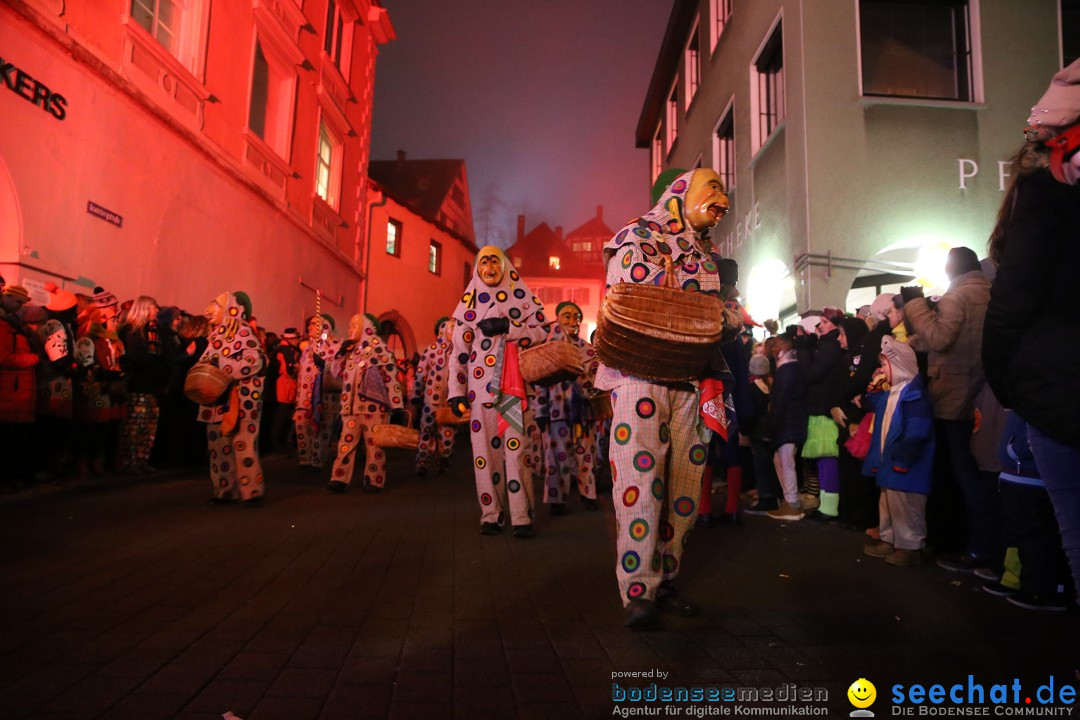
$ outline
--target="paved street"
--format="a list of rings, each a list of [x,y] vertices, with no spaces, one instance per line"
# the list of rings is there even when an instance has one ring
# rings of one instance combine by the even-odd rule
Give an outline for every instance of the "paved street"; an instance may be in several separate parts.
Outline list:
[[[1078,614],[1029,613],[979,591],[974,576],[955,576],[933,566],[897,569],[861,555],[861,535],[831,527],[748,517],[744,526],[696,530],[685,560],[682,590],[706,609],[694,620],[666,616],[664,631],[636,634],[624,629],[614,581],[613,514],[609,497],[600,513],[586,513],[575,500],[564,518],[539,513],[535,540],[481,536],[467,457],[460,451],[447,477],[416,479],[404,454],[393,455],[390,489],[380,495],[333,495],[322,489],[327,477],[300,471],[285,457],[267,462],[268,496],[263,508],[207,507],[208,485],[202,474],[181,474],[5,498],[0,504],[3,629],[0,635],[0,718],[219,718],[229,710],[245,720],[384,717],[407,718],[610,718],[613,673],[663,670],[665,686],[780,686],[785,683],[827,688],[832,717],[845,716],[852,709],[844,693],[853,680],[865,676],[878,686],[878,717],[888,715],[888,690],[895,682],[964,683],[969,673],[985,684],[1022,680],[1074,682]]]

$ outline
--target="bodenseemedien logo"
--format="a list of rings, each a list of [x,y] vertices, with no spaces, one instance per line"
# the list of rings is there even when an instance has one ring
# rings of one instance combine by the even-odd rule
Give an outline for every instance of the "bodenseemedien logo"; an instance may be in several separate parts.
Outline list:
[[[874,713],[867,709],[873,704],[876,699],[876,688],[871,682],[864,678],[858,678],[849,688],[847,694],[849,701],[856,709],[850,713],[850,717],[874,717]]]

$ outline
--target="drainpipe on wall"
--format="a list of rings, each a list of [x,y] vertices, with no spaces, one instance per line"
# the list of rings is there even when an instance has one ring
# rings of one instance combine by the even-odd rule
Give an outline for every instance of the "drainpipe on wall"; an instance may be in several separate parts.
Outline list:
[[[366,232],[367,236],[364,250],[363,269],[364,276],[363,285],[362,303],[360,309],[361,314],[367,312],[367,301],[368,289],[371,277],[369,264],[371,251],[371,242],[373,211],[376,207],[381,207],[386,205],[388,201],[388,197],[384,191],[380,190],[381,199],[377,202],[369,204],[368,209],[368,221],[366,227]]]

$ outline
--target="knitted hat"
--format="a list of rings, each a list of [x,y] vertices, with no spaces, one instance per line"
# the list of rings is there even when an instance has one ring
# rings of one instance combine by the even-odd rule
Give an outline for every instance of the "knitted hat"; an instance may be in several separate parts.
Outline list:
[[[897,296],[893,293],[882,293],[874,299],[871,304],[870,314],[879,321],[884,321],[890,308],[894,307],[894,297]]]
[[[242,318],[245,320],[249,320],[252,316],[252,301],[246,292],[242,291],[234,291],[233,294],[237,301],[243,308]],[[331,319],[331,326],[333,323]]]
[[[680,168],[669,168],[659,174],[655,181],[651,191],[652,204],[655,206],[669,186],[681,175],[688,171]]]
[[[575,303],[570,301],[564,301],[559,303],[556,307],[556,316],[560,314],[562,310],[566,307],[572,307],[577,310],[578,313],[583,315],[581,308]]]
[[[918,372],[918,365],[914,350],[908,345],[887,335],[882,338],[881,354],[887,358],[892,368],[891,384],[894,386],[912,379]]]
[[[44,288],[50,295],[50,300],[46,306],[46,310],[57,312],[65,311],[75,307],[77,304],[78,300],[74,293],[59,288],[55,283],[49,282],[44,284]]]
[[[23,286],[17,285],[9,285],[4,288],[3,295],[19,299],[25,303],[30,301],[30,297],[28,291]]]
[[[44,307],[36,305],[28,305],[23,306],[17,313],[18,318],[25,323],[45,323],[48,319],[48,315]]]
[[[868,332],[868,327],[862,318],[844,318],[840,323],[847,340],[847,346],[849,350],[854,351],[860,347],[864,338]]]
[[[118,305],[117,297],[112,293],[107,291],[100,286],[95,287],[91,298],[91,302],[95,307],[104,308]]]
[[[1065,127],[1080,121],[1080,60],[1076,60],[1053,76],[1049,88],[1032,108],[1028,121],[1029,125],[1056,127]]]
[[[817,325],[821,320],[821,313],[816,311],[810,311],[805,313],[798,323],[807,334],[815,334]]]
[[[758,354],[751,357],[749,361],[749,374],[757,376],[764,376],[769,374],[770,370],[770,362],[766,356]]]

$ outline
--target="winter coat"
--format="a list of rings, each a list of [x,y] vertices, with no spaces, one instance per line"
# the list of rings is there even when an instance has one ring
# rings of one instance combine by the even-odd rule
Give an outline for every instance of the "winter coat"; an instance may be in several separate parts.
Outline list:
[[[749,341],[740,336],[736,342],[721,345],[721,352],[731,372],[731,382],[725,379],[725,389],[730,389],[741,432],[745,434],[747,428],[756,417],[757,409],[751,393],[751,383],[749,369],[749,362],[752,355],[752,347]]]
[[[8,318],[0,317],[0,423],[33,423],[35,419],[35,408],[37,399],[36,386],[36,366],[41,358],[32,351],[27,337]]]
[[[866,403],[875,411],[874,426],[869,452],[863,463],[862,474],[875,477],[879,487],[928,495],[931,489],[932,469],[934,453],[934,438],[932,405],[921,376],[916,375],[900,393],[889,428],[883,450],[881,436],[889,392],[876,392],[866,395]]]
[[[986,376],[999,401],[1046,435],[1080,449],[1080,374],[1076,370],[1076,361],[1080,354],[1080,317],[1075,310],[1077,282],[1076,276],[1080,261],[1080,186],[1068,186],[1054,180],[1048,170],[1040,170],[1024,179],[1018,190],[1012,218],[1006,230],[1006,244],[992,288],[985,321],[982,355]]]
[[[847,351],[843,350],[838,342],[839,330],[834,330],[819,338],[809,362],[804,366],[800,361],[807,387],[807,406],[808,414],[814,416],[828,416],[832,407],[837,406],[843,400],[842,391],[849,376],[849,357]]]
[[[807,435],[808,416],[805,381],[798,362],[790,362],[778,365],[774,375],[768,417],[765,424],[764,437],[769,443],[771,448],[776,449],[785,444],[792,443],[800,446],[805,442]]]
[[[991,283],[980,269],[954,277],[948,290],[940,299],[935,310],[931,310],[924,298],[915,298],[905,304],[905,318],[918,337],[916,349],[928,349],[929,388],[935,418],[947,420],[971,420],[974,415],[975,399],[985,382],[981,354],[983,326]]]
[[[163,395],[166,389],[169,378],[168,362],[163,353],[161,342],[150,343],[148,326],[137,330],[125,328],[121,334],[125,352],[121,360],[121,365],[125,371],[128,392],[133,393]]]

